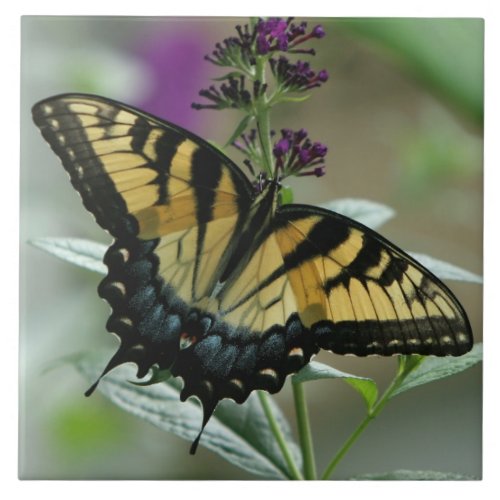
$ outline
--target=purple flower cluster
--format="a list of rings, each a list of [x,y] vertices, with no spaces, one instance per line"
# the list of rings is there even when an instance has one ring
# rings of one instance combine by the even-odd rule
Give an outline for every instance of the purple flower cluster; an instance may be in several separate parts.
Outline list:
[[[253,25],[236,26],[237,36],[227,38],[221,43],[217,43],[211,55],[206,55],[205,59],[216,65],[235,68],[232,72],[221,78],[226,81],[217,88],[214,84],[208,89],[201,90],[199,94],[209,100],[210,104],[192,104],[193,109],[217,109],[236,108],[251,112],[252,104],[266,92],[267,86],[254,78],[256,60],[260,57],[269,63],[279,88],[278,93],[306,91],[319,86],[329,78],[325,69],[317,73],[311,69],[309,63],[301,61],[292,64],[286,57],[282,56],[276,59],[265,56],[276,51],[314,55],[314,50],[296,49],[297,46],[312,38],[322,38],[326,33],[320,24],[307,33],[307,21],[296,25],[292,19],[272,18],[266,20],[260,19]],[[253,95],[244,85],[245,76],[253,81]]]
[[[239,140],[232,141],[232,146],[234,147],[244,154],[247,158],[243,161],[253,175],[255,176],[255,170],[252,162],[257,163],[259,162],[261,155],[261,150],[257,135],[257,130],[253,127],[248,133],[244,133],[239,136]],[[274,137],[276,131],[272,130],[270,132],[271,137]]]
[[[233,141],[233,146],[240,150],[248,156],[250,152],[256,151],[257,145],[257,131],[255,128],[250,130],[247,134],[241,134],[240,137],[243,142],[237,141]]]
[[[273,154],[275,158],[275,168],[281,179],[291,175],[298,176],[307,176],[314,175],[319,177],[325,174],[325,167],[324,160],[327,153],[327,147],[319,142],[312,142],[308,137],[308,132],[304,129],[295,132],[289,129],[281,129],[281,137],[274,145],[273,150]],[[252,162],[258,162],[261,154],[257,133],[256,129],[252,129],[247,133],[241,134],[239,139],[231,144],[247,157],[244,162],[255,177],[255,171]],[[271,137],[276,135],[274,131],[271,131]]]
[[[209,104],[191,104],[194,109],[215,109],[236,108],[246,113],[229,141],[245,155],[244,163],[256,179],[256,191],[261,193],[263,184],[271,179],[278,180],[290,176],[323,176],[325,171],[326,146],[318,142],[312,142],[304,129],[294,132],[289,129],[282,129],[280,138],[273,147],[274,163],[270,157],[268,142],[275,134],[269,131],[269,111],[275,105],[290,99],[287,94],[308,91],[323,84],[330,78],[326,70],[314,71],[304,58],[315,54],[314,49],[304,49],[301,45],[309,40],[323,38],[326,33],[320,24],[308,31],[307,22],[294,23],[292,18],[275,18],[264,19],[242,26],[236,26],[237,35],[224,39],[222,43],[217,43],[211,55],[204,58],[215,65],[233,68],[224,76],[218,79],[224,83],[200,91],[199,95],[209,100]],[[272,76],[269,87],[263,82],[268,63]],[[304,54],[303,60],[290,61],[287,54]],[[244,131],[254,119],[257,123],[257,130]]]
[[[229,37],[224,39],[222,43],[217,43],[214,50],[211,55],[206,55],[204,59],[218,66],[235,67],[241,67],[249,71],[251,66],[255,65],[255,58],[252,49],[256,36],[256,30],[250,31],[248,24],[243,26],[237,25],[236,29],[238,33],[238,37]]]
[[[327,147],[319,142],[312,142],[308,137],[308,132],[304,129],[294,132],[289,129],[281,129],[281,139],[276,142],[273,149],[273,153],[276,159],[276,169],[282,172],[282,177],[286,177],[290,175],[303,176],[315,175],[319,177],[325,174],[325,166],[324,161],[327,151]]]
[[[302,22],[297,25],[292,22],[293,17],[286,20],[279,18],[271,18],[267,20],[259,19],[255,29],[256,33],[256,45],[258,54],[264,55],[274,51],[302,52],[314,55],[314,49],[304,50],[295,49],[296,46],[312,38],[322,38],[325,34],[324,28],[320,25],[315,26],[312,31],[306,34],[307,22]]]
[[[261,85],[259,81],[254,82],[252,93],[245,88],[245,76],[240,76],[237,78],[231,76],[227,78],[227,83],[221,83],[219,90],[213,85],[206,89],[202,89],[198,94],[210,100],[214,104],[204,104],[192,103],[192,108],[197,109],[218,109],[235,108],[247,110],[252,106],[252,95],[254,99],[266,91],[267,85]]]
[[[297,46],[313,38],[319,39],[325,36],[325,31],[321,25],[316,26],[307,34],[307,21],[296,24],[292,22],[293,18],[284,19],[278,18],[271,18],[266,20],[260,19],[252,29],[248,25],[236,26],[238,35],[224,39],[222,43],[217,43],[214,50],[210,55],[206,55],[205,59],[216,65],[231,67],[241,67],[248,70],[255,64],[255,55],[264,55],[276,51],[295,53],[315,54],[314,49],[298,49]]]
[[[280,56],[277,60],[272,57],[269,61],[271,70],[277,81],[283,88],[289,91],[304,91],[319,86],[328,80],[329,76],[327,70],[322,70],[317,73],[311,69],[309,62],[298,61],[293,65],[285,56]]]

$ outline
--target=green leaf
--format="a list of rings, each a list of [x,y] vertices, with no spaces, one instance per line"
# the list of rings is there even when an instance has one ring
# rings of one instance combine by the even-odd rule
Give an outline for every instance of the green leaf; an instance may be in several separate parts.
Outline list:
[[[478,480],[479,478],[462,474],[449,472],[427,471],[415,471],[402,469],[384,473],[377,473],[358,475],[349,479],[352,480],[388,480],[395,481],[393,480],[414,481],[448,481],[471,480]]]
[[[398,357],[399,369],[399,376],[405,377],[414,370],[425,360],[425,356],[421,355],[411,354],[413,355],[402,355]]]
[[[372,380],[368,378],[364,379],[360,378],[354,378],[346,378],[345,382],[352,386],[363,398],[365,402],[368,412],[372,409],[377,401],[378,397],[378,389],[376,383]]]
[[[428,269],[438,277],[442,279],[445,279],[478,283],[482,283],[483,281],[481,276],[454,265],[427,255],[413,252],[407,252],[427,269]]]
[[[293,189],[289,186],[287,186],[283,185],[279,193],[281,204],[282,205],[290,204],[293,203],[294,196],[293,193]]]
[[[245,115],[238,125],[235,130],[227,141],[224,147],[225,148],[233,143],[245,130],[253,119],[254,117],[251,115]]]
[[[395,211],[391,208],[385,205],[371,201],[362,199],[345,198],[328,202],[319,206],[353,219],[373,229],[377,229],[395,215]]]
[[[108,246],[99,243],[84,239],[68,238],[47,237],[45,238],[39,238],[29,241],[30,244],[47,252],[61,259],[76,265],[101,274],[107,274],[107,268],[103,262],[103,258]]]
[[[233,464],[254,474],[270,479],[284,479],[288,477],[288,469],[273,435],[256,394],[252,393],[245,404],[239,405],[229,400],[225,400],[220,403],[205,429],[200,441],[200,446],[205,446]],[[165,382],[146,387],[131,384],[126,380],[134,377],[134,369],[129,365],[124,365],[114,370],[101,380],[98,390],[119,407],[165,431],[170,432],[190,442],[194,440],[200,431],[202,419],[202,410],[196,399],[192,398],[180,403],[179,394],[182,384],[178,378],[172,378]],[[93,383],[100,375],[105,362],[92,356],[72,356],[72,362],[89,383]],[[285,437],[296,461],[300,467],[301,459],[298,445],[294,442],[289,424],[279,409],[271,400],[270,402],[282,433]]]
[[[376,383],[371,379],[343,372],[322,363],[311,361],[292,377],[292,383],[301,383],[314,380],[327,379],[342,379],[356,390],[363,398],[369,411],[376,402],[378,395],[378,389]]]
[[[450,376],[465,370],[482,361],[482,343],[478,343],[473,346],[472,350],[463,356],[455,357],[440,357],[428,356],[407,376],[399,387],[391,394],[391,398],[408,390],[418,386],[424,384]]]

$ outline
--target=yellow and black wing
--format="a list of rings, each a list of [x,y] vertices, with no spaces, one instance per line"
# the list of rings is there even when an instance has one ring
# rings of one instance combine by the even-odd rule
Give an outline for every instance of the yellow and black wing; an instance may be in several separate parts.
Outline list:
[[[177,359],[179,350],[195,342],[213,322],[207,314],[201,317],[193,306],[211,295],[233,253],[254,196],[253,188],[243,173],[227,158],[206,142],[183,129],[123,104],[97,96],[77,94],[53,96],[33,106],[34,121],[53,150],[60,158],[85,206],[94,216],[97,222],[115,238],[104,259],[110,271],[99,287],[99,294],[109,302],[113,310],[106,327],[120,337],[121,346],[104,372],[123,362],[132,361],[138,363],[138,376],[144,376],[154,363],[167,368]]]
[[[472,348],[472,334],[466,313],[451,291],[436,277],[411,257],[377,233],[359,223],[327,210],[308,206],[290,205],[281,208],[276,215],[273,235],[283,255],[283,266],[296,296],[300,298],[298,312],[304,324],[309,328],[318,346],[340,354],[354,354],[360,356],[375,354],[383,355],[402,354],[462,355]]]
[[[113,307],[106,327],[120,337],[121,345],[103,373],[124,362],[133,361],[138,365],[138,377],[143,377],[153,365],[168,369],[185,380],[181,398],[197,395],[204,407],[204,427],[220,399],[230,397],[242,403],[254,389],[280,390],[287,375],[302,368],[321,347],[342,354],[410,354],[459,355],[471,349],[472,335],[465,312],[448,288],[405,253],[373,231],[338,214],[308,206],[287,205],[272,213],[272,191],[257,200],[251,184],[238,167],[205,141],[176,126],[128,106],[101,97],[82,95],[64,95],[46,99],[33,107],[34,120],[70,175],[72,183],[99,224],[116,238],[104,257],[109,270],[98,291]]]
[[[303,366],[321,348],[341,354],[366,355],[420,354],[425,355],[462,355],[472,348],[472,334],[467,315],[451,291],[438,279],[411,257],[372,230],[348,218],[324,209],[302,205],[286,205],[278,209],[260,242],[253,250],[252,258],[228,278],[217,293],[218,327],[202,338],[196,348],[185,353],[196,374],[186,385],[193,389],[213,368],[198,369],[210,359],[214,367],[223,367],[224,383],[218,387],[219,393],[242,401],[252,389],[263,388],[274,393],[281,388],[287,375]],[[238,363],[243,357],[247,363]]]
[[[160,273],[182,299],[189,302],[209,295],[223,270],[223,264],[242,224],[253,196],[251,185],[242,172],[210,145],[186,131],[122,104],[101,97],[82,95],[61,95],[39,102],[33,109],[34,120],[70,175],[73,186],[80,193],[84,204],[103,228],[107,230],[120,242],[155,241],[155,254]],[[129,254],[126,243],[122,249],[122,255]]]

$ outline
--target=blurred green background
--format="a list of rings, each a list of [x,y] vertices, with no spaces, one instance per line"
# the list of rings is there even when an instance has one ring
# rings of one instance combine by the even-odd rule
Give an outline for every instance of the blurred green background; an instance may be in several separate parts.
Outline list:
[[[101,277],[68,264],[27,245],[29,239],[46,236],[71,236],[110,242],[83,207],[65,172],[32,123],[29,109],[38,100],[60,92],[92,92],[133,104],[179,124],[200,135],[223,144],[240,118],[237,112],[194,111],[190,107],[200,89],[209,87],[211,78],[223,73],[202,59],[220,39],[233,34],[234,26],[247,20],[229,18],[29,17],[22,18],[21,162],[21,291],[19,476],[25,479],[253,479],[201,447],[195,457],[188,456],[189,444],[136,419],[113,406],[98,393],[88,400],[83,395],[87,385],[69,365],[56,366],[63,356],[83,350],[100,349],[113,353],[117,341],[103,328],[110,309],[95,293]],[[313,43],[318,53],[312,62],[314,70],[327,69],[331,77],[307,102],[277,107],[272,127],[307,128],[312,138],[328,145],[327,175],[319,181],[312,178],[293,183],[296,201],[314,204],[344,197],[366,198],[392,206],[398,213],[380,232],[404,249],[426,253],[482,275],[482,212],[483,20],[476,19],[308,19],[310,28],[321,22],[328,36]],[[338,468],[336,477],[342,479],[356,474],[404,469],[429,469],[481,476],[481,366],[452,377],[414,390],[394,400],[355,445]],[[309,383],[308,396],[320,470],[363,416],[363,403],[357,394],[338,380]],[[321,353],[318,359],[345,371],[375,378],[382,386],[390,379],[396,366],[395,358],[357,358]],[[482,339],[482,288],[476,285],[451,282],[451,286],[469,314],[477,342]],[[293,423],[293,400],[288,382],[276,399]]]

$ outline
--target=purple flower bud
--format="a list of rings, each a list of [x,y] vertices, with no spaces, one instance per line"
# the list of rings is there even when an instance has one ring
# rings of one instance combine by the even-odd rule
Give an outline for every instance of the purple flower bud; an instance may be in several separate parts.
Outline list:
[[[256,41],[257,47],[257,52],[262,55],[264,55],[268,53],[270,48],[270,45],[268,41],[265,36],[266,35],[260,34],[259,34]]]
[[[307,75],[308,72],[310,67],[308,63],[298,60],[295,67],[296,71],[296,74],[301,75]]]
[[[308,164],[310,162],[311,158],[311,154],[310,150],[306,149],[301,149],[298,154],[300,163],[304,166]]]
[[[260,34],[260,33],[264,33],[265,28],[267,24],[268,23],[261,18],[259,18],[259,19],[256,26],[256,32]]]
[[[326,33],[321,25],[318,25],[314,27],[312,31],[312,35],[316,38],[320,38],[324,37]]]
[[[307,22],[303,22],[299,25],[295,25],[293,22],[290,27],[291,37],[292,40],[298,37],[299,36],[304,35],[306,30]]]
[[[292,140],[293,135],[293,131],[290,129],[281,129],[281,133],[283,138],[290,140]]]
[[[289,141],[285,138],[283,138],[274,145],[273,152],[274,156],[278,158],[284,155],[289,151],[290,145]]]
[[[328,148],[324,145],[318,142],[315,142],[312,146],[311,150],[314,157],[323,157],[326,155]]]
[[[300,142],[307,137],[308,133],[306,129],[303,128],[296,132],[295,137],[297,142]]]
[[[276,19],[272,21],[274,22],[273,23],[269,34],[274,37],[278,37],[283,34],[284,34],[287,29],[287,22],[284,20],[280,19]]]
[[[287,33],[281,33],[277,38],[277,48],[282,51],[286,51],[288,48],[288,38],[286,34]]]
[[[326,169],[324,165],[315,168],[311,170],[301,171],[299,173],[295,174],[300,177],[308,176],[312,176],[313,175],[317,177],[320,177],[326,174]]]
[[[317,78],[318,80],[322,82],[326,82],[328,80],[329,76],[328,72],[326,70],[322,70],[318,73]]]

